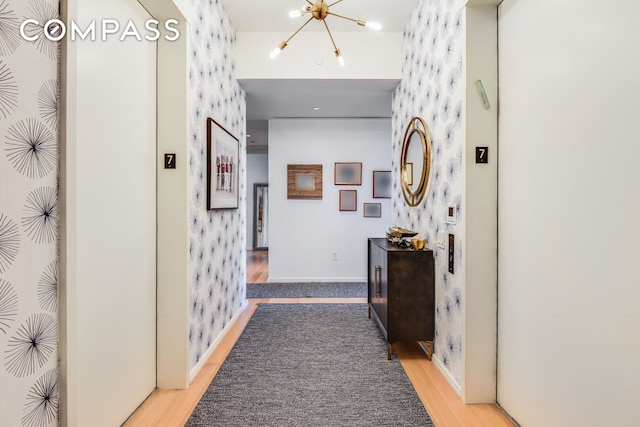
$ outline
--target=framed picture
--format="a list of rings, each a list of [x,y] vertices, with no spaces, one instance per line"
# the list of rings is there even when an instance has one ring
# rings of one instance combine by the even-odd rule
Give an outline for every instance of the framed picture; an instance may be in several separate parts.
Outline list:
[[[322,165],[314,165],[292,164],[287,166],[287,199],[312,199],[321,200],[323,195],[322,181],[323,169]]]
[[[380,218],[381,216],[381,203],[364,203],[363,210],[363,217]]]
[[[339,211],[357,211],[357,190],[339,190]]]
[[[334,175],[334,185],[361,185],[362,181],[362,163],[348,163],[336,162],[335,164]]]
[[[373,198],[391,198],[392,183],[391,182],[391,171],[373,171]]]
[[[229,132],[223,127],[211,118],[207,118],[207,209],[229,209],[238,208],[238,188],[239,170],[238,166],[239,152],[239,141]]]

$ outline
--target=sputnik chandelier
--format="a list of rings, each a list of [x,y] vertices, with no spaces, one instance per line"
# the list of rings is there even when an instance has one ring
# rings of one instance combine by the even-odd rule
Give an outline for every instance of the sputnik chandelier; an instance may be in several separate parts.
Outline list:
[[[281,42],[277,48],[272,51],[271,58],[275,58],[288,44],[289,41],[296,35],[310,22],[315,19],[323,23],[328,33],[333,45],[334,51],[340,65],[344,67],[344,60],[339,49],[337,48],[329,27],[326,22],[326,18],[330,15],[354,22],[361,26],[376,30],[381,30],[381,25],[377,23],[354,19],[331,12],[330,8],[344,0],[338,0],[328,5],[324,0],[319,0],[314,3],[310,0],[306,0],[309,5],[303,7],[299,10],[295,10],[289,13],[289,16],[293,18],[299,17],[311,13],[311,17],[301,26],[286,40]]]

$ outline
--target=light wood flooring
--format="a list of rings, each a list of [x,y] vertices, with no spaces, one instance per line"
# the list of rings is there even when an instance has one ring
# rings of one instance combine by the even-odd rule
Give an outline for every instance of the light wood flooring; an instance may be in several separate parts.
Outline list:
[[[268,266],[268,250],[259,250],[255,251],[247,251],[247,283],[267,283],[269,273]]]
[[[250,299],[249,304],[230,328],[201,371],[191,385],[186,390],[156,390],[140,407],[125,424],[126,427],[155,426],[184,426],[199,401],[259,304],[280,303],[366,303],[366,298],[296,298],[292,299]],[[396,343],[394,349],[415,389],[437,427],[514,427],[515,425],[496,404],[464,405],[433,363],[428,361],[425,353],[417,343]],[[265,283],[268,272],[267,251],[256,251],[248,255],[247,278],[252,278],[258,283]],[[381,357],[386,357],[386,352],[382,352]]]

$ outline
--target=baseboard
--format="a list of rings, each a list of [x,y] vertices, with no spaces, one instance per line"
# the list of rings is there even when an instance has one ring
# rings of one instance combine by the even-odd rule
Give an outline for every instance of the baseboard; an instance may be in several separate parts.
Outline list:
[[[432,362],[440,372],[447,381],[452,388],[462,400],[462,395],[461,386],[452,375],[440,359],[434,354],[432,356]]]
[[[202,356],[199,362],[191,369],[189,380],[190,385],[196,377],[207,362],[221,341],[225,336],[233,325],[248,306],[248,300],[245,299],[243,304],[238,311],[212,344],[205,352]]]
[[[367,278],[352,278],[354,277],[346,278],[306,278],[302,277],[298,278],[294,278],[286,277],[288,278],[269,277],[266,283],[360,283],[367,282]]]

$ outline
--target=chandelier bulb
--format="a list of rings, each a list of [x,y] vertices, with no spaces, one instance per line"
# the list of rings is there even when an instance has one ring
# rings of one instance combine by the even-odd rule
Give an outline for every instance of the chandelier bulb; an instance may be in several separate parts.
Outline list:
[[[270,55],[270,58],[273,59],[278,56],[283,49],[287,46],[287,43],[284,41],[280,43],[278,47],[273,50]]]
[[[337,58],[339,64],[342,68],[344,65],[344,60],[339,49],[336,49],[335,52],[335,54]]]
[[[280,48],[276,48],[271,52],[270,57],[272,59],[276,58],[279,54],[280,54],[281,50]]]
[[[362,20],[356,20],[357,24],[364,27],[375,30],[380,30],[382,29],[382,25],[378,23]]]
[[[367,21],[365,27],[371,29],[376,30],[380,30],[382,29],[382,25],[378,23],[374,22],[371,22]]]

